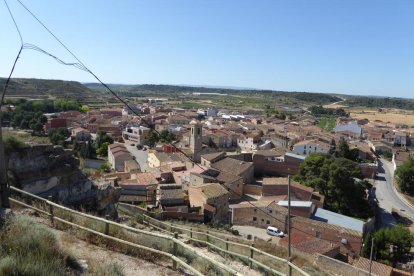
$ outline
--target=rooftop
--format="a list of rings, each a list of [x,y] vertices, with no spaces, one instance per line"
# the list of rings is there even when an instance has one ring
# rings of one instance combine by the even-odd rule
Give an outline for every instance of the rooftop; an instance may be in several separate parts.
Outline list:
[[[316,212],[310,217],[314,220],[324,222],[342,227],[360,232],[363,232],[363,228],[364,222],[360,220],[340,214],[320,208],[317,208]]]
[[[190,187],[190,189],[197,189],[202,191],[202,192],[206,197],[208,199],[216,198],[221,196],[226,195],[229,193],[221,184],[215,183],[209,183],[207,184],[199,185]]]
[[[285,156],[287,156],[303,160],[305,160],[306,156],[302,156],[297,154],[290,153],[286,153]]]
[[[212,167],[221,171],[225,171],[235,175],[240,175],[254,165],[253,164],[252,162],[246,162],[234,159],[228,157],[226,158],[221,160],[213,164],[212,163]]]

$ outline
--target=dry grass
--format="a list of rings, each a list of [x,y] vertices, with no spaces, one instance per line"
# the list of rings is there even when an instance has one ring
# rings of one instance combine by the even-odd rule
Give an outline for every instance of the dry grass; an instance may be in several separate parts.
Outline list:
[[[56,237],[52,231],[43,225],[26,216],[18,215],[9,220],[0,232],[0,241],[1,245],[0,254],[0,275],[64,275],[68,268],[77,270],[79,267],[76,258],[65,250],[60,246]]]
[[[32,136],[31,134],[24,131],[7,130],[3,130],[3,134],[4,138],[9,137],[14,137],[20,140],[25,143],[33,145],[34,144],[50,144],[50,141],[48,137],[46,136],[47,137]]]
[[[378,120],[387,123],[387,122],[395,124],[405,124],[410,127],[414,126],[414,112],[410,111],[401,110],[395,109],[389,109],[385,110],[384,108],[382,112],[380,112],[377,110],[370,110],[352,109],[350,112],[352,118],[361,119],[367,119],[371,121]]]

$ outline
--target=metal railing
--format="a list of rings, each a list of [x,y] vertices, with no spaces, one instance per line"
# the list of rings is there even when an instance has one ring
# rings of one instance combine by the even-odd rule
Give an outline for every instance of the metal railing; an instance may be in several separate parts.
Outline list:
[[[43,198],[21,190],[14,187],[10,187],[12,193],[20,194],[21,198],[17,199],[12,197],[9,198],[12,203],[35,210],[41,214],[48,216],[52,225],[54,225],[59,222],[69,226],[83,230],[90,234],[128,246],[145,252],[154,254],[169,258],[173,263],[173,268],[176,269],[180,266],[185,269],[196,275],[204,275],[203,272],[188,263],[191,259],[200,266],[199,260],[205,263],[205,269],[214,269],[215,274],[222,275],[240,275],[237,271],[197,251],[178,239],[177,233],[173,236],[156,233],[138,229],[121,224],[112,221],[80,212],[63,206]],[[129,241],[125,238],[115,237],[115,228],[121,229],[129,233],[134,234],[140,238]],[[92,227],[88,225],[87,220],[97,223],[104,227]],[[78,224],[69,220],[76,220],[71,216],[74,215],[86,220],[77,220]],[[33,206],[33,200],[38,201],[40,206]],[[29,199],[30,203],[23,202],[24,199]]]

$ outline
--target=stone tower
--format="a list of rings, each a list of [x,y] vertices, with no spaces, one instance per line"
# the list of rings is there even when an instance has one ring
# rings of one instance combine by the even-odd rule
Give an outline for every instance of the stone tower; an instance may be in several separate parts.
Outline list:
[[[195,161],[199,159],[195,156],[199,156],[200,153],[202,148],[202,126],[200,123],[196,122],[192,122],[191,125],[190,145],[190,149],[194,156]]]

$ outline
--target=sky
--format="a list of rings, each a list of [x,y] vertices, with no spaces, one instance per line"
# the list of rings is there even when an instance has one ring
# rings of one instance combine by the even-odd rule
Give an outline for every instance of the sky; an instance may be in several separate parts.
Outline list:
[[[20,0],[53,31],[84,64],[106,83],[133,84],[178,84],[238,87],[292,91],[301,91],[414,98],[414,1],[364,0],[291,0],[287,1],[211,0],[132,0],[128,1],[82,0],[61,1],[43,0],[32,1]],[[71,67],[61,65],[49,57],[32,50],[24,50],[16,66],[13,77],[74,80],[84,82],[96,82],[89,74]],[[24,42],[34,44],[68,62],[75,61],[20,5],[16,0],[7,0],[21,31]],[[19,37],[4,3],[0,3],[0,77],[7,77],[20,46]]]

